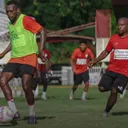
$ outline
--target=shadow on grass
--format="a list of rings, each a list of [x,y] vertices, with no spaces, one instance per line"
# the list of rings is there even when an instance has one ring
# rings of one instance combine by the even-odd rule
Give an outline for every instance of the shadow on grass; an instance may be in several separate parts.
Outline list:
[[[53,119],[57,117],[54,116],[37,116],[36,118],[37,120],[41,120],[50,119],[48,120]],[[28,118],[28,116],[26,116],[21,120],[27,120]]]
[[[128,112],[113,112],[112,115],[115,116],[119,116],[128,115]]]
[[[95,100],[97,98],[86,98],[86,100]],[[80,98],[74,98],[74,100],[83,100]]]
[[[13,126],[18,125],[17,121],[15,120],[12,121],[8,123],[0,123],[0,127],[15,127]]]
[[[50,99],[55,99],[55,97],[53,96],[49,96],[48,95],[47,100]],[[39,96],[35,98],[36,101],[41,100],[42,100],[40,95],[40,97],[39,98]]]

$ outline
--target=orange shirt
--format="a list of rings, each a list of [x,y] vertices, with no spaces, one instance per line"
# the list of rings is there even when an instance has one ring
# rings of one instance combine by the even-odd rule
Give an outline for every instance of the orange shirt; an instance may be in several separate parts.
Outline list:
[[[88,64],[89,59],[93,59],[94,57],[94,56],[91,50],[88,48],[83,52],[79,49],[81,48],[76,48],[78,49],[75,49],[71,57],[72,60],[75,60],[75,66],[74,64],[75,70],[75,72],[73,73],[78,74],[85,72],[87,70],[88,70],[87,64]]]
[[[37,67],[37,58],[38,58],[36,54],[31,54],[23,57],[15,58],[11,58],[8,63],[16,63],[25,64],[35,67]]]
[[[26,16],[24,16],[23,21],[23,25],[26,30],[30,31],[35,34],[36,34],[43,29],[43,27],[35,21],[32,17]],[[35,67],[37,66],[37,55],[35,54],[31,54],[23,57],[15,58],[11,58],[9,61],[9,63],[14,63],[27,64],[32,66]]]

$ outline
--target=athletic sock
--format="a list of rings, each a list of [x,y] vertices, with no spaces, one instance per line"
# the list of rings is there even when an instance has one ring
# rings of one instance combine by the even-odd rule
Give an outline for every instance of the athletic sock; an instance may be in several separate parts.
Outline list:
[[[43,91],[42,95],[46,97],[46,92]]]
[[[15,114],[17,111],[17,109],[15,103],[13,99],[12,99],[8,101],[7,100],[8,105],[12,110]]]
[[[29,115],[31,116],[35,116],[35,105],[29,105]]]
[[[86,97],[87,92],[84,92],[83,90],[82,99],[85,99]]]

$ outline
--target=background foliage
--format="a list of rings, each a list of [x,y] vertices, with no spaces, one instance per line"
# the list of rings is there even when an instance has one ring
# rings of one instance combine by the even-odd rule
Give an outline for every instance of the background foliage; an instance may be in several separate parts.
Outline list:
[[[111,0],[19,0],[21,4],[21,7],[24,14],[30,15],[35,17],[37,21],[47,29],[52,30],[58,30],[83,24],[94,21],[95,19],[95,15],[96,9],[111,9],[112,11],[112,7]],[[47,46],[50,51],[51,51],[52,55],[52,61],[55,63],[67,63],[69,62],[69,58],[72,52],[78,45],[78,43],[76,42],[66,42],[61,43],[57,43],[49,44]],[[91,36],[95,37],[95,29],[93,28],[86,30],[79,33],[76,34],[82,35]],[[112,34],[116,32],[116,21],[113,13],[112,15]]]

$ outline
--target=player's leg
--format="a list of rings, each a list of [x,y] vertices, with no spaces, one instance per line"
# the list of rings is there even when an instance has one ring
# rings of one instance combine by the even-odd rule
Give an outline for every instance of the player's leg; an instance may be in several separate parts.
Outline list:
[[[74,74],[74,84],[70,93],[69,98],[71,101],[74,97],[74,94],[79,84],[81,84],[82,80],[81,74]]]
[[[35,98],[37,97],[39,92],[38,91],[38,82],[37,78],[34,77],[32,80],[32,87],[31,85],[33,93]]]
[[[89,71],[88,70],[82,74],[82,79],[84,82],[84,88],[82,96],[82,100],[86,101],[84,100],[86,100],[86,96],[89,88]]]
[[[127,90],[127,86],[126,86],[122,94],[120,94],[120,98],[124,98],[124,97],[126,94]],[[128,83],[127,82],[127,84],[128,84]]]
[[[102,76],[100,81],[98,85],[98,88],[100,92],[104,92],[109,91],[111,90],[114,77],[114,74],[112,72],[108,71],[106,71]]]
[[[41,82],[43,85],[43,89],[41,98],[45,100],[47,99],[46,93],[48,86],[48,84],[47,77],[48,79],[47,72],[41,72]]]
[[[14,78],[14,75],[17,74],[18,70],[18,64],[13,64],[15,63],[12,64],[10,63],[6,65],[1,74],[0,81],[0,86],[2,90],[7,101],[8,105],[13,111],[15,113],[14,118],[15,119],[19,119],[20,117],[20,115],[17,110],[14,100],[12,95],[12,91],[9,85],[8,84],[9,81]]]
[[[118,93],[116,89],[112,87],[110,95],[108,99],[106,107],[104,111],[103,116],[107,117],[109,112],[115,104],[117,100],[117,95]]]
[[[33,76],[36,69],[34,67],[27,65],[21,65],[22,80],[22,84],[24,92],[25,92],[25,96],[29,107],[29,113],[28,124],[34,124],[36,123],[35,110],[35,106],[34,93],[33,95],[31,84],[32,86]]]
[[[109,97],[108,100],[104,113],[104,117],[105,115],[106,117],[115,104],[117,100],[117,94],[119,93],[123,93],[123,91],[125,88],[128,80],[126,76],[116,73],[115,72],[116,76],[116,77],[113,82],[111,92]]]

